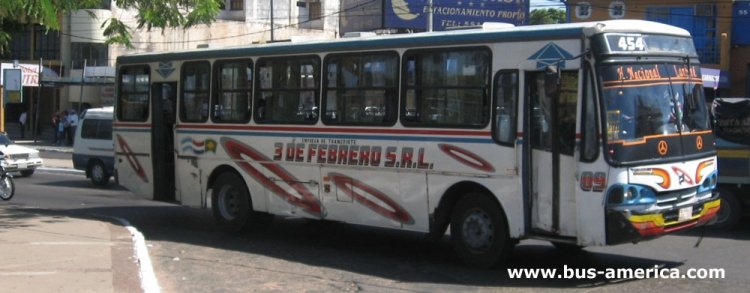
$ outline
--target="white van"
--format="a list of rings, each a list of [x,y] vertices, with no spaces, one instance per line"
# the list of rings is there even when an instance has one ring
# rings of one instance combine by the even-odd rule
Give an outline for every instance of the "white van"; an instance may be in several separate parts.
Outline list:
[[[105,107],[103,108],[92,108],[85,111],[82,115],[76,128],[73,151],[73,164],[75,169],[81,170],[85,170],[86,176],[91,179],[92,183],[99,186],[103,186],[108,184],[110,178],[114,173],[114,149],[112,133],[113,107]]]

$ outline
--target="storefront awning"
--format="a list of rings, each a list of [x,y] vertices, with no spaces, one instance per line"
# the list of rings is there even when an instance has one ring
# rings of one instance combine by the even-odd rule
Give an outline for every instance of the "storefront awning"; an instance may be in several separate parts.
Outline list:
[[[40,74],[39,73],[39,64],[20,64],[16,67],[13,63],[0,63],[0,85],[2,85],[2,76],[4,69],[9,69],[16,68],[21,69],[22,75],[22,82],[24,87],[38,87]],[[41,77],[43,82],[46,79],[54,79],[59,78],[59,75],[53,70],[48,67],[42,66],[42,72]]]

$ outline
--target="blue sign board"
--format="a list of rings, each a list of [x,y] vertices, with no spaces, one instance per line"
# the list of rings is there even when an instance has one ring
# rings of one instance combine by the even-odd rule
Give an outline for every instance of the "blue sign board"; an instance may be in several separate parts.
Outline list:
[[[730,88],[729,77],[729,72],[717,69],[705,68],[701,68],[702,79],[704,88],[710,88],[714,89],[721,88]]]
[[[750,45],[750,34],[747,33],[747,28],[750,27],[750,1],[734,1],[733,6],[733,10],[732,25],[733,29],[732,36],[732,45]]]
[[[433,0],[432,6],[433,18],[433,30],[445,30],[452,27],[481,25],[485,22],[501,22],[510,23],[518,26],[527,24],[530,10],[529,0],[467,0],[461,1]],[[429,12],[428,0],[385,0],[385,6],[383,10],[385,28],[401,28],[423,30],[427,29],[427,20]]]

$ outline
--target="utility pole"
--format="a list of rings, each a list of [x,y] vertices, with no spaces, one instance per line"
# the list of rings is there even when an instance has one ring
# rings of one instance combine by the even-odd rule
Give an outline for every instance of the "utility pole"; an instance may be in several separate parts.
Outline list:
[[[270,0],[270,32],[271,42],[275,41],[274,40],[274,9],[273,0]]]
[[[43,60],[41,57],[39,62],[38,81],[37,96],[36,107],[34,117],[35,121],[32,128],[33,133],[33,137],[34,143],[36,143],[38,134],[37,135],[38,128],[39,116],[41,101],[42,84],[43,68]],[[28,118],[28,114],[27,117]]]
[[[81,111],[81,108],[82,104],[84,87],[85,75],[87,64],[87,59],[84,58],[84,64],[82,72],[81,84],[80,88],[79,99],[78,109],[76,115],[80,115]]]
[[[428,0],[427,6],[428,4],[427,25],[427,32],[432,32],[433,30],[433,0]]]

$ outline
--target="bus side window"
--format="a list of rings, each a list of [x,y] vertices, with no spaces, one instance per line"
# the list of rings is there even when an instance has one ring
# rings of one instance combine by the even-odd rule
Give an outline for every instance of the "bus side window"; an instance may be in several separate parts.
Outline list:
[[[225,60],[216,62],[214,72],[214,89],[212,99],[213,110],[211,114],[213,122],[230,123],[245,123],[249,122],[252,111],[251,102],[251,95],[253,84],[253,73],[252,60]]]
[[[318,82],[320,78],[320,63],[316,56],[303,56],[291,58],[261,58],[255,63],[258,71],[255,91],[255,107],[256,111],[255,122],[260,123],[313,124],[317,122],[318,114]]]
[[[396,122],[398,61],[398,55],[394,52],[364,52],[355,54],[332,54],[327,57],[325,66],[326,70],[323,107],[326,111],[322,119],[325,124],[376,126],[385,126],[392,125]]]
[[[472,48],[446,48],[425,50],[421,49],[408,50],[405,54],[403,84],[402,92],[404,96],[402,103],[402,122],[405,126],[420,127],[451,127],[484,128],[490,121],[490,98],[491,74],[490,70],[491,58],[491,52],[482,46]]]
[[[180,114],[181,120],[187,122],[206,122],[208,118],[209,106],[209,97],[210,63],[203,61],[196,62],[187,62],[183,64],[181,82],[182,89],[181,93]]]
[[[410,57],[405,63],[406,70],[405,74],[406,84],[405,104],[404,115],[403,119],[410,122],[414,122],[419,121],[420,114],[418,110],[416,88],[415,90],[416,80],[416,73],[415,69],[416,65],[416,57]]]
[[[517,119],[518,85],[518,70],[505,70],[498,72],[495,78],[495,87],[493,125],[493,137],[495,141],[501,144],[513,145],[516,137]]]
[[[149,110],[149,95],[150,77],[148,73],[150,69],[148,66],[125,66],[120,70],[118,82],[119,86],[118,104],[117,111],[118,119],[122,121],[141,122],[148,120]]]

